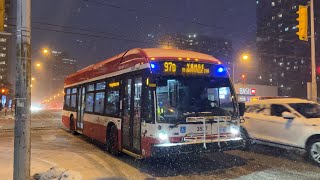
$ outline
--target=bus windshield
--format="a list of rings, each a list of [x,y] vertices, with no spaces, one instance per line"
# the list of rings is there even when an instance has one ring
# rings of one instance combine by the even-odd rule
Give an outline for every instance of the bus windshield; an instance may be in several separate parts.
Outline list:
[[[156,90],[157,96],[157,118],[159,122],[174,123],[185,121],[186,117],[209,116],[232,116],[236,115],[235,97],[228,78],[202,77],[179,77],[176,76],[172,77],[159,77],[157,80],[157,86]]]

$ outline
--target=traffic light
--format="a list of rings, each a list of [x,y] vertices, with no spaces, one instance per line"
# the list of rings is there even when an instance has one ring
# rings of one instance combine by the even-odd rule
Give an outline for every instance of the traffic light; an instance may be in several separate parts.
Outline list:
[[[298,21],[298,26],[297,24],[298,32],[296,34],[298,35],[300,40],[307,41],[308,41],[308,7],[306,6],[299,5],[299,10],[297,11],[298,17],[296,20]]]
[[[3,32],[4,30],[5,15],[5,0],[0,0],[0,32]]]

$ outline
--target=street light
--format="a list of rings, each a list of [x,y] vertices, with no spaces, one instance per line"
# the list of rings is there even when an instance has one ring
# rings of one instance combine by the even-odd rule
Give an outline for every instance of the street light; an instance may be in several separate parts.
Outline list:
[[[242,57],[243,60],[248,60],[249,59],[249,55],[245,54],[243,54]]]
[[[32,77],[31,80],[34,81],[35,79],[36,78]]]
[[[247,62],[250,58],[249,54],[245,53],[241,55],[241,58],[242,60]],[[232,79],[234,83],[235,80],[235,68],[236,62],[233,62],[232,67]]]
[[[42,54],[47,55],[49,54],[49,50],[47,48],[43,48],[42,50]]]
[[[36,67],[40,67],[41,65],[42,64],[38,63],[37,62]]]

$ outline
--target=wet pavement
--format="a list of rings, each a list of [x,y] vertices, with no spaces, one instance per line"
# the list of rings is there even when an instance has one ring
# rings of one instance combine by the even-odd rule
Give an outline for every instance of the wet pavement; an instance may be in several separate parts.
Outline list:
[[[33,121],[43,120],[49,127],[37,128],[32,129],[32,153],[31,174],[45,172],[50,168],[55,166],[69,170],[80,172],[84,180],[99,179],[99,180],[120,179],[222,179],[237,179],[241,180],[248,179],[252,180],[275,179],[320,179],[320,168],[307,161],[300,153],[262,146],[255,146],[251,151],[230,151],[223,153],[210,153],[198,155],[187,155],[163,159],[143,160],[136,160],[128,155],[123,154],[116,158],[103,151],[103,149],[84,136],[80,135],[75,136],[60,128],[59,121],[59,115],[46,113],[33,116]],[[0,130],[0,179],[12,179],[13,167],[13,131],[4,131]]]

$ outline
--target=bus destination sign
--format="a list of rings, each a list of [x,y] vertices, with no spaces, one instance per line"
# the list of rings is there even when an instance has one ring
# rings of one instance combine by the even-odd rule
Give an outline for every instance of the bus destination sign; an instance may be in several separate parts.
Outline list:
[[[155,73],[167,74],[176,75],[209,75],[210,73],[210,68],[211,68],[215,65],[209,64],[200,63],[188,62],[181,62],[161,61],[159,62],[152,62],[155,63],[151,65],[151,67]]]

